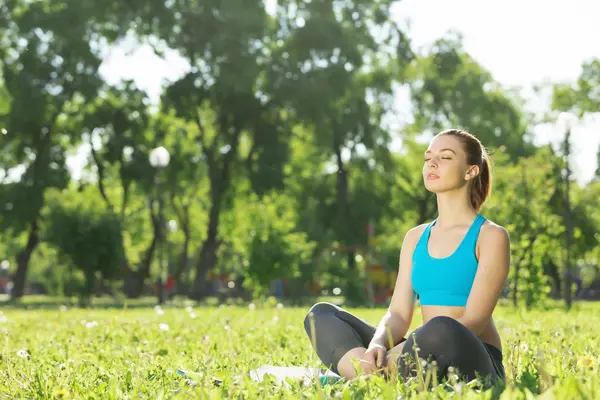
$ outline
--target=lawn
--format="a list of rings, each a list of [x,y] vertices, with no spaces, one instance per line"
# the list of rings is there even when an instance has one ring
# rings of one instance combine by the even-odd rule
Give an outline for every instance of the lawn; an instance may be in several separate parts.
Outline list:
[[[286,387],[268,381],[257,383],[248,378],[248,372],[264,364],[287,366],[319,366],[319,361],[312,352],[302,324],[307,308],[293,308],[269,302],[264,304],[212,307],[181,304],[156,309],[152,306],[97,307],[85,310],[63,305],[22,307],[0,306],[0,331],[4,337],[0,354],[0,398],[79,398],[83,399],[162,398],[388,398],[430,397],[427,393],[420,392],[418,382],[385,381],[378,377],[351,383],[308,386],[293,383]],[[542,398],[600,398],[600,303],[581,303],[568,313],[558,306],[545,310],[518,312],[508,306],[500,306],[496,311],[496,322],[503,339],[508,386],[501,392],[478,392],[477,388],[459,383],[440,385],[428,391],[444,398],[485,398],[498,397],[505,399],[531,398],[533,394]],[[351,309],[358,315],[373,323],[381,317],[384,309]],[[177,368],[195,372],[192,383],[176,373]],[[214,379],[223,380],[220,385],[214,385]],[[413,327],[420,323],[418,316]]]

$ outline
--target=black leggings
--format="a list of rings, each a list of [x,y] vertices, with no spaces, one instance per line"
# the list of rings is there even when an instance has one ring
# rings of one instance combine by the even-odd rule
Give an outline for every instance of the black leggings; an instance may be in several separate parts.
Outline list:
[[[447,375],[449,366],[457,368],[461,377],[469,381],[476,378],[476,373],[483,378],[489,376],[491,381],[504,380],[505,376],[502,361],[502,352],[497,348],[481,341],[478,337],[457,321],[449,317],[440,316],[432,319],[400,342],[406,341],[398,361],[398,372],[403,379],[416,375],[414,364],[407,361],[407,354],[414,359],[416,350],[420,359],[436,360],[438,381],[442,381]],[[316,304],[311,308],[304,321],[305,330],[321,361],[333,371],[339,374],[337,367],[340,360],[349,350],[359,347],[367,348],[376,330],[376,327],[333,304],[322,302]],[[314,336],[312,335],[311,318],[314,325]]]

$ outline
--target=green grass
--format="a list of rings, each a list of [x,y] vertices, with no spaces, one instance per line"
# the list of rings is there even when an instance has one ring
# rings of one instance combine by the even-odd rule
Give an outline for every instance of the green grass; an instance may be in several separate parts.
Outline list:
[[[285,388],[269,382],[257,383],[246,377],[249,371],[264,364],[287,366],[320,366],[301,325],[307,308],[275,307],[273,303],[257,305],[255,309],[245,306],[203,307],[165,306],[161,315],[152,306],[119,308],[106,306],[86,310],[44,303],[44,306],[3,306],[0,316],[0,398],[33,398],[37,399],[68,398],[86,399],[159,398],[401,398],[483,398],[522,399],[534,397],[562,399],[573,398],[600,398],[600,303],[581,303],[568,313],[560,308],[520,313],[507,306],[500,306],[495,313],[496,322],[503,339],[508,386],[501,393],[489,391],[481,393],[475,388],[459,384],[439,386],[421,393],[416,382],[405,383],[386,381],[378,377],[349,384],[328,385],[322,388],[304,387],[297,383]],[[373,323],[377,323],[384,309],[351,309],[358,315]],[[174,371],[178,368],[197,371],[198,385],[190,385]],[[221,386],[214,386],[213,378],[223,379]],[[417,316],[413,328],[421,322]]]

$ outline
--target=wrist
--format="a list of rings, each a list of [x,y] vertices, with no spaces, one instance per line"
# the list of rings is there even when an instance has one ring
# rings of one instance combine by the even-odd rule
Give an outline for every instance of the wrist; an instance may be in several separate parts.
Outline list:
[[[376,342],[371,342],[368,347],[368,350],[375,348],[380,348],[384,350],[385,351],[387,351],[387,346],[386,348],[383,344]]]

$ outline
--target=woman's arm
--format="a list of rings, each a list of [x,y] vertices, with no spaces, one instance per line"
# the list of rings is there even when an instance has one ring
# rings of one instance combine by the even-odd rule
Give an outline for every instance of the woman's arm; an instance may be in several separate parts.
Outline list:
[[[399,270],[391,301],[387,312],[381,320],[371,341],[370,347],[374,345],[379,345],[384,347],[390,349],[401,340],[409,329],[412,319],[414,310],[415,294],[411,283],[412,265],[412,255],[417,242],[424,229],[425,225],[422,225],[409,230],[405,236],[401,247],[399,259]]]
[[[478,269],[473,284],[466,306],[464,314],[457,320],[479,337],[490,323],[490,318],[503,288],[509,271],[510,261],[510,240],[508,232],[503,227],[493,224],[482,227],[480,237],[480,245]]]

